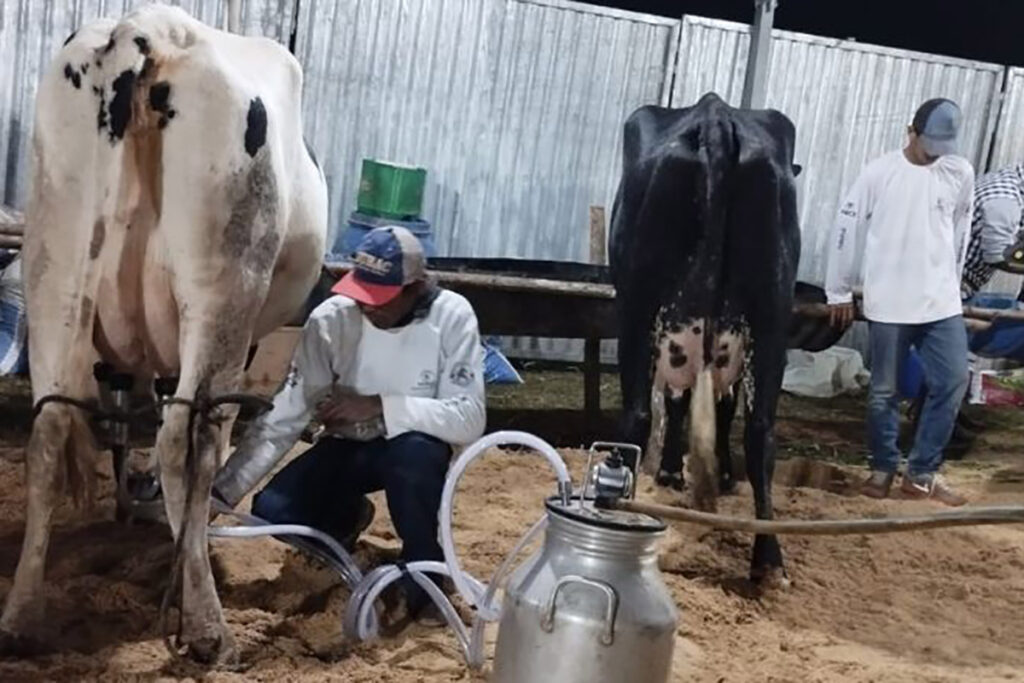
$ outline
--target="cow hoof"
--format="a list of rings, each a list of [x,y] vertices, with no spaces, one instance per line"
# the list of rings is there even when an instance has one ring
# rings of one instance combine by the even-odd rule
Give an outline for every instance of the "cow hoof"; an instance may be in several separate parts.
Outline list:
[[[234,641],[226,626],[221,629],[221,634],[212,634],[186,641],[186,653],[188,658],[202,665],[229,668],[237,667],[239,660]]]
[[[780,567],[765,567],[753,570],[751,574],[751,581],[763,592],[786,591],[791,587],[791,582],[784,568]]]
[[[668,472],[660,469],[655,477],[655,483],[659,486],[672,489],[678,492],[682,492],[685,488],[685,484],[682,472]]]
[[[719,483],[719,495],[730,495],[736,493],[736,482],[731,478],[722,478]]]
[[[0,657],[21,658],[28,658],[40,655],[50,651],[44,639],[29,635],[9,631],[5,629],[0,629]]]

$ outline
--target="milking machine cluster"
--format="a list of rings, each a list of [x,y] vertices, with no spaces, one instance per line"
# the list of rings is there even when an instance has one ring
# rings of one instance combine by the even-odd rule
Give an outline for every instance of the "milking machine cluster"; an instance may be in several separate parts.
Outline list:
[[[227,511],[245,526],[210,526],[211,536],[247,537],[272,534],[318,555],[336,569],[353,590],[342,621],[346,636],[360,640],[372,639],[379,630],[374,603],[388,585],[408,575],[429,594],[454,632],[470,667],[479,671],[484,665],[484,630],[487,623],[499,622],[492,680],[501,683],[522,683],[555,680],[565,683],[596,683],[633,680],[655,683],[668,681],[678,615],[657,566],[657,543],[666,531],[665,523],[647,515],[613,509],[615,500],[634,497],[641,452],[635,445],[599,442],[591,446],[580,493],[575,496],[568,468],[556,450],[542,439],[524,432],[506,431],[487,435],[465,449],[450,467],[443,492],[439,518],[444,562],[429,561],[380,566],[364,576],[346,551],[332,537],[305,526],[268,524],[252,516]],[[455,549],[452,525],[453,501],[457,485],[469,463],[496,446],[526,446],[546,459],[557,479],[556,493],[545,501],[545,512],[519,541],[485,585],[464,570]],[[469,630],[446,595],[429,575],[448,577],[463,600],[475,610]],[[544,531],[540,548],[513,570],[518,555]],[[328,554],[295,537],[317,538],[331,550]],[[504,600],[499,602],[496,591],[504,585]],[[594,462],[601,450],[609,454]]]
[[[98,420],[101,439],[112,452],[117,508],[116,517],[120,520],[131,519],[164,520],[164,505],[160,495],[159,472],[157,467],[145,472],[132,471],[128,464],[130,424],[126,416],[130,411],[134,379],[132,375],[117,372],[110,366],[104,363],[96,363],[93,368],[94,376],[100,389],[103,404],[110,409],[106,417]],[[155,380],[153,390],[159,400],[175,395],[177,382],[176,378],[161,378]],[[167,406],[161,409],[161,421],[164,416]],[[123,417],[114,420],[115,415]]]

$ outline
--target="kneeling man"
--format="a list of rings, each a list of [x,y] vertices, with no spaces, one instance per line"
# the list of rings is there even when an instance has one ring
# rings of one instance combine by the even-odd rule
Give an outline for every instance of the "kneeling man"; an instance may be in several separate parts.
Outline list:
[[[485,425],[484,353],[473,308],[463,296],[428,283],[423,247],[412,233],[399,226],[371,230],[356,250],[353,269],[331,289],[336,294],[313,310],[302,332],[287,378],[274,398],[273,409],[254,422],[216,479],[214,494],[233,507],[289,452],[313,416],[325,427],[317,443],[283,468],[253,499],[252,513],[271,522],[305,524],[331,534],[350,549],[375,514],[366,494],[384,489],[393,525],[402,542],[401,561],[444,560],[438,540],[438,510],[452,447],[471,443],[482,435]],[[414,617],[429,602],[425,592],[410,579],[403,586],[410,616]]]

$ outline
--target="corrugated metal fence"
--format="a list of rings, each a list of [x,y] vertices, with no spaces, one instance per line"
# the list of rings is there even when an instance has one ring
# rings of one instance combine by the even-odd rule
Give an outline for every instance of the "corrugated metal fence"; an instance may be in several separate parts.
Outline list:
[[[712,89],[734,105],[740,99],[749,42],[748,25],[692,17],[673,20],[557,0],[243,0],[243,31],[292,43],[305,71],[305,131],[325,168],[330,185],[332,234],[344,226],[355,203],[361,158],[376,157],[428,168],[425,217],[432,223],[441,255],[586,260],[589,205],[611,206],[620,171],[622,123],[632,110],[645,103],[687,106]],[[980,171],[1024,157],[1024,70],[775,30],[767,102],[793,119],[798,131],[796,155],[805,170],[798,181],[804,244],[800,278],[820,283],[825,271],[824,249],[839,199],[866,160],[901,143],[907,122],[917,104],[931,96],[948,96],[962,103],[966,116],[966,154]],[[0,159],[4,160],[1,201],[21,207],[24,201],[27,145],[36,84],[44,67],[67,35],[84,21],[102,15],[113,16],[139,4],[141,0],[0,0]],[[209,24],[225,25],[226,0],[172,0]],[[578,343],[529,344],[533,354],[548,357],[580,356]]]
[[[619,129],[631,110],[645,103],[669,100],[667,88],[678,22],[564,2],[518,0],[302,0],[296,51],[306,72],[305,124],[313,146],[323,151],[325,172],[329,178],[333,224],[340,229],[355,206],[361,159],[369,156],[428,168],[425,209],[441,253],[464,256],[499,256],[576,260],[586,257],[588,205],[605,203],[614,193],[620,165]]]
[[[965,115],[963,153],[978,168],[984,168],[992,139],[1004,69],[999,65],[974,62],[775,30],[767,90],[767,106],[784,112],[795,124],[797,132],[795,158],[803,167],[798,186],[804,256],[798,277],[809,282],[823,283],[826,265],[825,250],[839,202],[865,164],[885,151],[899,147],[905,139],[906,128],[918,104],[931,97],[948,97],[961,103]],[[746,68],[750,29],[747,25],[685,16],[673,95],[673,107],[692,104],[704,93],[714,89],[733,106],[739,105]]]

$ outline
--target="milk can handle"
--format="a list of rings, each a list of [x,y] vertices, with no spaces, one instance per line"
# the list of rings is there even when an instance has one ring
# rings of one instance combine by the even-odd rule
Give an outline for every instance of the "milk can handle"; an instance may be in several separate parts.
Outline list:
[[[605,594],[607,601],[605,612],[604,625],[601,641],[604,645],[609,646],[613,643],[614,633],[614,623],[618,606],[618,596],[614,588],[605,582],[576,575],[565,575],[557,581],[547,602],[541,622],[541,629],[549,633],[553,631],[557,596],[561,589],[568,584],[576,583],[588,586],[599,590]]]

